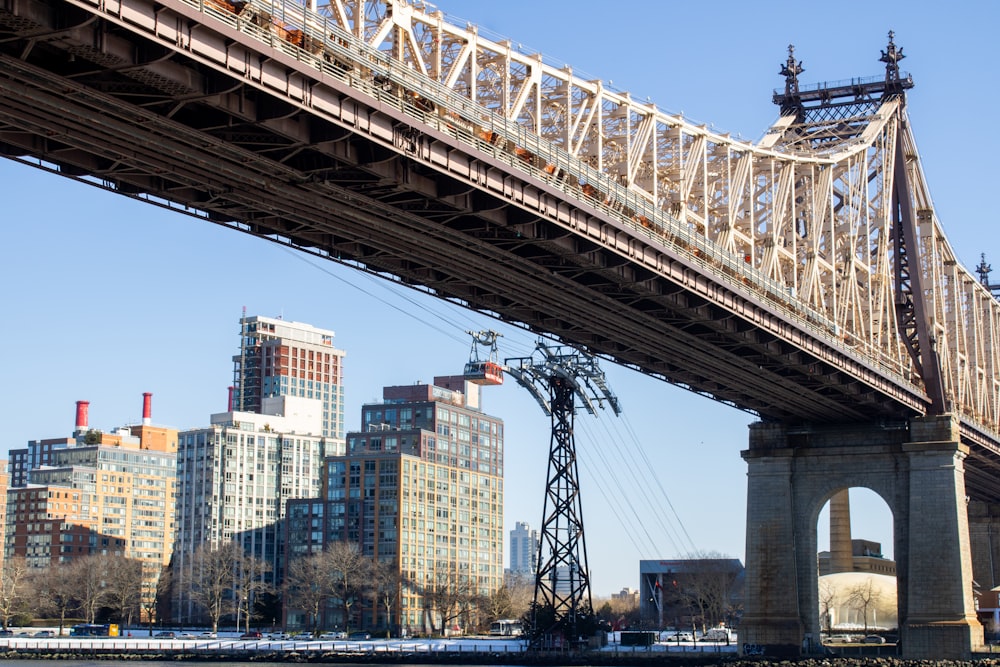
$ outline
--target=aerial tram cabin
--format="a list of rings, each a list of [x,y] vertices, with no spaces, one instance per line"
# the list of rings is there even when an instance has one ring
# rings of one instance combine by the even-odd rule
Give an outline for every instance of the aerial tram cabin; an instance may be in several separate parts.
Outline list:
[[[480,361],[471,361],[465,365],[464,376],[466,380],[475,384],[484,385],[499,385],[503,384],[503,368],[499,363],[492,361]]]

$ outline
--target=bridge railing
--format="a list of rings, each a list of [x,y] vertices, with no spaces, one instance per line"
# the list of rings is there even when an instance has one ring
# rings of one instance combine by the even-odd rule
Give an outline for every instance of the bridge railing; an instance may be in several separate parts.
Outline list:
[[[870,365],[874,361],[882,373],[913,387],[911,368],[886,355],[878,354],[864,341],[853,340],[825,314],[803,306],[791,288],[771,278],[650,201],[649,195],[624,187],[612,177],[504,115],[476,103],[344,30],[339,24],[293,0],[251,0],[237,7],[224,0],[181,0],[190,5],[362,93],[415,119],[422,126],[432,128],[542,182],[585,204],[628,229],[630,234],[653,245],[671,249],[688,261],[705,269],[718,281],[728,284],[733,290],[764,301],[802,329],[835,348]],[[863,346],[867,353],[862,358],[855,350]]]

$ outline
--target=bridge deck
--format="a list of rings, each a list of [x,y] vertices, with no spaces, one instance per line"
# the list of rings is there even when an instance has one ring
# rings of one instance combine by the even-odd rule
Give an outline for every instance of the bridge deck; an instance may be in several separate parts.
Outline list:
[[[801,306],[794,294],[639,196],[501,119],[484,125],[481,111],[449,97],[447,107],[433,97],[444,93],[351,35],[334,33],[318,44],[214,3],[192,4],[178,0],[18,0],[0,8],[0,153],[16,159],[37,160],[65,176],[85,179],[123,194],[178,206],[192,215],[421,286],[429,292],[528,326],[663,379],[772,420],[793,422],[899,420],[926,412],[928,397],[910,369],[892,366],[845,343],[838,326]],[[981,469],[992,468],[996,447],[990,428],[969,428]],[[986,474],[969,486],[999,493]]]

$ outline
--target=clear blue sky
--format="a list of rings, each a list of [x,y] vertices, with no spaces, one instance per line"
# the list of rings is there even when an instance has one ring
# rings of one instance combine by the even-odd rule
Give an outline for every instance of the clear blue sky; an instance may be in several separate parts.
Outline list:
[[[182,429],[206,425],[210,413],[224,411],[241,311],[307,322],[337,331],[336,344],[346,351],[347,427],[358,428],[361,403],[379,400],[383,385],[407,384],[461,371],[471,345],[465,329],[500,328],[502,357],[529,354],[535,339],[524,332],[335,265],[299,256],[274,245],[5,161],[0,161],[3,231],[0,288],[8,321],[0,337],[6,356],[0,398],[4,428],[0,452],[23,446],[30,439],[66,436],[72,431],[75,400],[91,400],[90,425],[105,429],[140,420],[142,391],[153,391],[153,421]],[[993,47],[1000,11],[995,3],[915,3],[841,2],[835,8],[800,2],[677,3],[648,0],[627,3],[507,0],[493,3],[442,0],[437,7],[554,59],[668,110],[754,140],[777,118],[770,91],[784,83],[778,73],[791,42],[805,67],[805,83],[882,74],[878,58],[891,28],[907,57],[901,65],[917,82],[907,98],[910,116],[937,211],[961,260],[974,267],[983,251],[1000,272],[1000,248],[991,204],[1000,139],[991,122],[998,106]],[[626,410],[622,419],[580,417],[578,431],[588,548],[595,595],[638,586],[638,559],[675,558],[694,549],[744,559],[746,482],[742,458],[751,416],[606,363],[610,383]],[[485,391],[485,408],[506,420],[506,525],[522,520],[539,527],[549,436],[549,421],[524,390],[511,383]],[[879,540],[891,554],[891,521],[883,504],[855,501],[855,536]]]

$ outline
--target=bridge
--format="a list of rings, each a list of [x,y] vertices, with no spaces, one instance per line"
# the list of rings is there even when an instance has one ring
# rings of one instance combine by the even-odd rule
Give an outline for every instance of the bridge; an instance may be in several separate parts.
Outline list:
[[[956,261],[932,204],[904,103],[909,80],[897,67],[903,52],[888,42],[885,77],[800,87],[798,64],[789,52],[785,89],[774,94],[783,114],[760,142],[750,143],[701,127],[491,38],[419,1],[334,0],[325,5],[231,0],[0,0],[0,152],[9,158],[395,279],[538,331],[759,416],[744,456],[748,463],[748,602],[740,639],[774,654],[797,652],[806,636],[817,636],[815,516],[832,493],[850,486],[867,485],[887,500],[895,518],[902,643],[908,657],[964,657],[983,641],[972,605],[972,540],[991,533],[992,512],[970,525],[966,497],[991,508],[1000,498],[1000,361],[996,356],[1000,308],[986,287]],[[979,582],[999,579],[993,571],[975,575]]]

